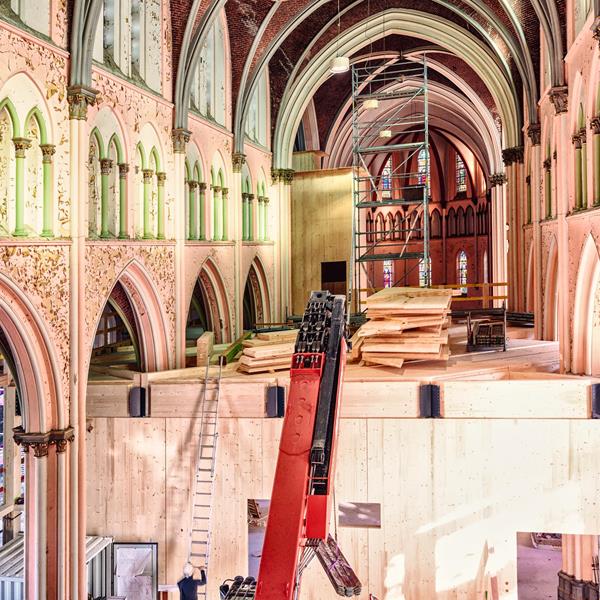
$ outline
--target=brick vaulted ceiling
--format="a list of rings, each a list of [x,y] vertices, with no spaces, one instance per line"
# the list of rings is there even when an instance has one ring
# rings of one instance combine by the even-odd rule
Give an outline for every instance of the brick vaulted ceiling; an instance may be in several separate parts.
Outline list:
[[[232,97],[234,115],[239,100],[247,96],[249,80],[260,66],[268,64],[273,126],[276,121],[282,97],[294,69],[305,69],[315,55],[339,33],[335,20],[339,8],[343,13],[340,22],[341,31],[383,11],[395,8],[409,9],[430,15],[432,19],[443,19],[463,29],[491,49],[508,68],[517,99],[522,105],[523,81],[514,56],[505,41],[507,36],[526,58],[535,79],[539,77],[540,22],[534,8],[534,1],[547,13],[549,6],[558,15],[560,22],[564,23],[565,0],[480,0],[474,3],[466,0],[202,0],[171,0],[174,65],[185,59],[181,54],[187,22],[193,21],[192,34],[206,24],[202,16],[216,5],[224,7],[227,20],[232,60]],[[350,92],[347,77],[338,79],[330,78],[317,91],[320,135],[325,137],[330,124]],[[477,93],[491,110],[495,110],[492,94],[464,57],[449,54],[445,49],[435,58],[461,78]],[[405,52],[416,46],[432,46],[430,41],[393,35],[385,41],[386,48]],[[561,39],[556,41],[561,49],[565,42]],[[375,46],[380,49],[385,43],[379,41]],[[299,65],[308,46],[310,50]],[[532,84],[539,89],[539,80]]]

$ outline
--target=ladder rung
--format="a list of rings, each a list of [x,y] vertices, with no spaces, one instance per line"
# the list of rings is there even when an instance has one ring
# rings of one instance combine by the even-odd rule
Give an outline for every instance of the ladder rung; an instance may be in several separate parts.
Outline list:
[[[214,448],[214,445],[204,444],[200,445],[201,448]]]
[[[212,469],[207,469],[201,468],[196,470],[199,472],[212,472]]]
[[[195,544],[206,544],[209,542],[206,540],[202,541],[193,541],[190,543]],[[201,530],[193,529],[191,530],[194,532],[200,531]]]
[[[209,508],[211,507],[210,503],[209,505],[203,504],[194,504],[194,507],[201,508]]]
[[[206,530],[196,530],[196,532],[207,533],[208,533],[208,532],[207,528]]]
[[[193,519],[196,520],[209,520],[209,517],[207,516],[194,516]]]
[[[193,557],[206,557],[206,554],[204,553],[191,553],[190,555]]]

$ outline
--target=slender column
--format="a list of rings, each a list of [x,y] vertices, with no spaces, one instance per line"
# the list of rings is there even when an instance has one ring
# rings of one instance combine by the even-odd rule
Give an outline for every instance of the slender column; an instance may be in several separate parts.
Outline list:
[[[268,216],[269,198],[265,196],[263,199],[263,238],[265,241],[269,240],[268,220]]]
[[[590,126],[593,136],[593,171],[594,193],[594,198],[593,200],[594,206],[600,205],[600,116],[597,116],[590,120]]]
[[[277,241],[280,266],[280,273],[275,274],[280,278],[277,282],[279,290],[278,305],[275,312],[282,318],[292,311],[290,258],[291,240],[291,187],[294,175],[294,169],[272,169],[272,177],[274,185],[272,189],[276,193],[277,201],[277,219],[278,223],[277,232],[278,237]]]
[[[40,148],[42,152],[43,178],[43,223],[41,236],[46,238],[53,237],[53,206],[52,202],[53,192],[53,160],[52,158],[55,153],[55,145],[51,144],[41,144]]]
[[[235,321],[234,325],[235,339],[243,333],[243,306],[244,284],[242,280],[242,253],[243,249],[242,238],[242,181],[241,170],[239,163],[235,164],[230,182],[231,190],[223,189],[223,219],[224,223],[223,230],[223,239],[229,239],[234,242],[233,251],[234,295],[235,300],[234,313]],[[231,221],[228,226],[228,218]]]
[[[198,239],[197,223],[196,206],[197,208],[196,195],[196,191],[198,187],[198,182],[191,180],[187,181],[188,187],[188,240],[193,240]]]
[[[13,142],[15,147],[16,170],[15,185],[15,228],[13,235],[17,237],[22,237],[26,236],[26,232],[24,228],[24,167],[26,151],[31,145],[31,141],[26,138],[13,138]]]
[[[258,213],[258,240],[264,241],[264,197],[259,195],[258,200],[258,207],[257,205]]]
[[[588,207],[588,193],[587,184],[588,180],[587,175],[587,139],[585,126],[579,132],[579,137],[581,145],[581,200],[582,208],[587,209]]]
[[[215,241],[221,240],[222,236],[221,222],[222,216],[222,209],[221,186],[213,186],[213,232],[212,239]]]
[[[581,569],[582,579],[587,582],[593,582],[593,567],[592,569],[593,557],[598,553],[598,537],[593,535],[586,535],[581,535]]]
[[[113,160],[106,158],[100,159],[101,173],[101,229],[100,238],[109,238],[109,230],[108,226],[109,216],[109,177],[111,173],[113,165]]]
[[[505,184],[507,180],[504,173],[498,173],[490,175],[490,183],[492,186],[492,204],[491,209],[492,229],[489,233],[493,242],[492,282],[497,283],[506,282],[507,276],[506,228]],[[500,301],[494,299],[493,304],[496,308],[501,305]]]
[[[579,134],[572,135],[572,142],[574,147],[575,175],[575,210],[579,210],[583,207],[582,200],[582,143]]]
[[[205,197],[207,184],[201,181],[198,185],[199,196],[198,200],[199,210],[199,226],[198,235],[197,239],[201,240],[205,240],[206,238],[205,221],[206,223],[206,202]]]
[[[248,238],[248,193],[244,192],[241,196],[242,196],[242,240],[247,242]]]
[[[157,180],[157,239],[165,239],[165,213],[164,196],[166,176],[166,172],[156,172]]]
[[[150,224],[151,216],[150,212],[151,196],[151,191],[154,171],[150,169],[145,169],[142,171],[143,175],[143,188],[144,193],[143,204],[143,228],[144,232],[143,237],[145,239],[150,239],[153,237]]]
[[[550,219],[553,217],[552,204],[552,162],[550,158],[546,158],[543,162],[543,166],[545,174],[544,179],[544,189],[545,211],[545,219]]]
[[[542,339],[543,335],[543,301],[542,278],[542,248],[541,221],[543,217],[542,206],[541,154],[541,147],[540,143],[541,129],[539,124],[533,129],[530,125],[528,133],[532,143],[530,157],[530,214],[533,225],[532,229],[533,237],[533,253],[534,267],[533,271],[534,287],[534,299],[535,328],[534,335],[536,339]]]
[[[119,239],[125,239],[128,237],[127,232],[127,175],[129,171],[129,164],[125,163],[121,163],[118,165],[119,169]]]
[[[254,209],[253,202],[254,198],[254,194],[247,194],[247,239],[250,241],[254,240],[254,218],[253,213]]]
[[[222,221],[221,240],[228,240],[228,206],[229,188],[222,188],[221,191],[222,215]]]

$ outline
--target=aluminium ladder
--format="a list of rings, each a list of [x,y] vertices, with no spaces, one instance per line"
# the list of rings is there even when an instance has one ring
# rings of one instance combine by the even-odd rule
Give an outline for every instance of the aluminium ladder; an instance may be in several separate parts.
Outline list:
[[[190,531],[189,562],[198,569],[203,568],[208,573],[210,550],[210,529],[215,473],[217,441],[218,437],[217,428],[218,407],[220,395],[220,387],[223,361],[220,357],[217,377],[209,377],[209,359],[207,361],[201,399],[200,431],[198,441],[191,507],[191,524]],[[207,600],[208,581],[206,585],[198,588],[198,599]]]

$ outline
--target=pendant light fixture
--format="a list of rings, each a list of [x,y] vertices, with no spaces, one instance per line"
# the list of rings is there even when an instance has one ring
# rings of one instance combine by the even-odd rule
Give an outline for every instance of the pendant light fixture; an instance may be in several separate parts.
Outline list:
[[[339,42],[341,27],[340,0],[338,0],[337,12],[338,20],[337,25],[338,33],[337,31],[336,53],[336,57],[332,61],[331,65],[330,70],[332,74],[340,74],[348,71],[350,64],[349,57],[345,56],[340,56],[339,51]]]

